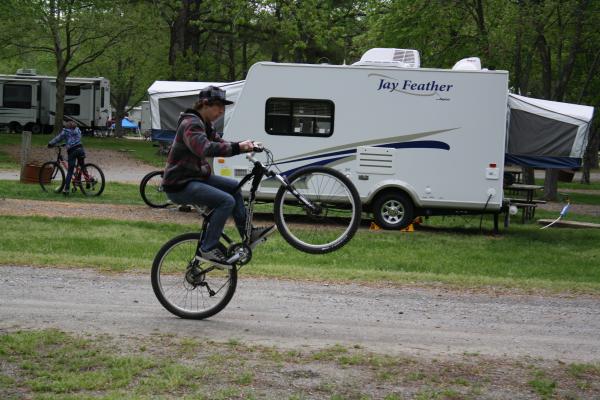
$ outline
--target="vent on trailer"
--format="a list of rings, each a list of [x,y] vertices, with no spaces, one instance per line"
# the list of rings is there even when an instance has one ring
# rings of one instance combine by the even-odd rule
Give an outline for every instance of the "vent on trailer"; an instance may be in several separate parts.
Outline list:
[[[359,173],[385,175],[390,175],[395,173],[394,162],[394,149],[390,148],[381,147],[359,146],[357,149],[357,156],[358,163],[357,172]]]
[[[33,76],[37,74],[37,73],[36,69],[33,69],[21,68],[16,71],[16,75]]]
[[[364,53],[360,60],[352,65],[365,66],[392,66],[404,68],[420,68],[420,56],[418,50],[408,49],[382,48],[373,48]]]

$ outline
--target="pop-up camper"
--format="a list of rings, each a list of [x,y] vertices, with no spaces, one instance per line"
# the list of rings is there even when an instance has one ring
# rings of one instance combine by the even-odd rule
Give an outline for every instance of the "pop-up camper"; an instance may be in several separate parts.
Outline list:
[[[235,102],[240,93],[244,83],[243,81],[230,83],[214,82],[158,81],[155,81],[148,90],[151,121],[151,136],[153,141],[164,141],[169,142],[173,140],[174,135],[177,125],[179,114],[186,109],[191,107],[198,98],[198,93],[201,89],[211,85],[222,87],[226,91],[227,99]],[[228,107],[223,120],[217,121],[216,126],[217,130],[221,132],[224,131],[224,124],[229,121],[231,114],[232,107]]]
[[[503,209],[503,174],[507,133],[508,72],[482,70],[476,58],[462,60],[451,70],[420,68],[418,51],[398,49],[371,49],[354,65],[318,65],[259,62],[251,68],[245,81],[220,85],[235,104],[227,107],[224,128],[225,139],[232,141],[250,139],[261,141],[274,152],[276,166],[287,174],[306,165],[326,165],[340,170],[350,178],[357,188],[366,211],[371,211],[379,225],[391,229],[405,227],[416,216],[491,212],[498,213]],[[173,82],[157,82],[149,89],[153,132],[173,134],[178,113],[192,104],[199,89],[211,83],[183,83],[177,88]],[[244,157],[220,158],[214,164],[214,174],[240,179],[251,167]],[[263,198],[273,197],[274,190],[266,182],[261,187]],[[175,104],[175,97],[183,101],[165,112],[165,104]],[[159,85],[174,85],[164,93],[156,90]]]
[[[508,99],[509,121],[507,145],[506,163],[527,167],[544,168],[579,168],[586,149],[589,130],[594,111],[594,107],[531,98],[510,94]]]

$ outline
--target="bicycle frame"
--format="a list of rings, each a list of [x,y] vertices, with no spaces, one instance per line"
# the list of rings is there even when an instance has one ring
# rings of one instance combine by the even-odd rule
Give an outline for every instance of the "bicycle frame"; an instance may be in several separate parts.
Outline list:
[[[73,185],[78,184],[76,185],[81,185],[81,176],[83,173],[86,182],[90,180],[89,174],[84,173],[79,162],[77,162],[74,170],[72,179]],[[58,150],[56,162],[66,171],[68,171],[68,161],[64,159],[64,157],[62,153],[62,149],[65,145],[57,146]]]
[[[255,198],[256,200],[256,193],[264,176],[271,177],[277,179],[286,190],[294,196],[312,212],[316,214],[320,213],[320,207],[314,204],[299,193],[294,187],[290,186],[286,178],[279,174],[270,170],[259,161],[255,159],[251,153],[246,156],[249,161],[253,163],[253,170],[243,178],[236,187],[235,191],[241,190],[243,186],[251,180],[252,182],[247,202],[246,211],[247,215],[246,219],[245,234],[241,244],[249,249],[249,243],[252,226]],[[210,220],[211,211],[202,213],[203,219],[202,232],[197,249],[196,254],[200,254],[200,246],[204,239],[206,229]],[[221,237],[231,246],[235,243],[228,235],[223,232]],[[233,263],[243,256],[236,254],[231,257],[228,262]],[[235,259],[236,255],[240,257]]]

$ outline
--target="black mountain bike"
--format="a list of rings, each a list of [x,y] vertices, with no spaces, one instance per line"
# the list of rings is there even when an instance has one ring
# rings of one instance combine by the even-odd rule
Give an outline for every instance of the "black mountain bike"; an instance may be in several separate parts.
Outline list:
[[[90,163],[86,163],[84,170],[78,162],[72,175],[71,189],[74,193],[78,187],[85,196],[99,196],[103,191],[105,187],[105,179],[103,171],[97,165]],[[68,170],[68,164],[62,154],[62,149],[65,145],[56,146],[57,150],[57,157],[56,161],[49,161],[44,163],[41,168],[38,177],[41,188],[46,192],[51,191],[59,194],[63,189],[65,184],[66,176],[65,170]]]
[[[279,231],[285,240],[296,249],[313,254],[321,254],[334,251],[345,245],[357,231],[361,217],[361,203],[357,190],[348,178],[337,170],[320,166],[312,166],[299,169],[287,176],[270,168],[276,167],[269,149],[255,148],[255,152],[264,151],[267,155],[266,165],[256,159],[250,153],[247,157],[253,165],[252,171],[241,180],[236,190],[240,189],[247,183],[252,181],[246,205],[248,215],[245,238],[239,244],[223,233],[220,245],[231,266],[227,267],[217,266],[200,256],[200,246],[210,219],[210,211],[203,213],[204,219],[200,232],[187,233],[177,236],[164,244],[155,257],[151,273],[151,279],[154,292],[160,302],[168,311],[182,318],[199,319],[207,318],[221,311],[229,303],[236,289],[238,271],[251,260],[253,250],[258,243],[250,244],[249,240],[257,191],[262,182],[269,181],[280,185],[274,197],[274,218]]]
[[[139,189],[142,200],[149,206],[155,208],[165,208],[173,203],[168,198],[162,187],[163,170],[156,170],[145,175],[141,180]]]

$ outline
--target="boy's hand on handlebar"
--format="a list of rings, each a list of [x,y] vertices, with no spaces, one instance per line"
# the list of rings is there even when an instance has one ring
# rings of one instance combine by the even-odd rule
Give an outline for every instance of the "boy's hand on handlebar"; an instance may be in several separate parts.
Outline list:
[[[240,152],[244,153],[253,152],[259,152],[263,151],[264,148],[261,142],[255,142],[251,140],[246,140],[242,142],[239,142]]]
[[[246,141],[239,142],[239,144],[240,152],[243,153],[252,152],[253,146],[253,142],[250,140],[244,140]]]
[[[253,150],[251,151],[258,152],[262,152],[264,149],[264,145],[260,142],[253,142]]]

